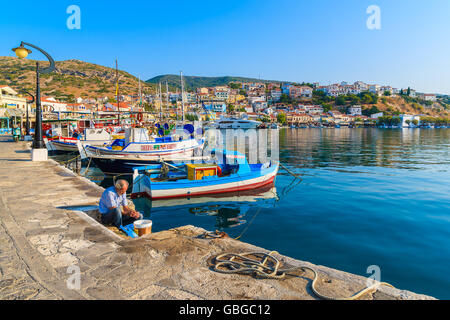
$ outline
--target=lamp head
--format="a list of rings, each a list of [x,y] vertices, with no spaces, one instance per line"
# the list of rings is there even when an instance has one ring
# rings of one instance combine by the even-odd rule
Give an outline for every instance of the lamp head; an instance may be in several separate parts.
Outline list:
[[[21,59],[24,58],[26,58],[32,51],[24,47],[22,43],[20,43],[22,44],[18,47],[11,50],[14,51],[17,57]]]

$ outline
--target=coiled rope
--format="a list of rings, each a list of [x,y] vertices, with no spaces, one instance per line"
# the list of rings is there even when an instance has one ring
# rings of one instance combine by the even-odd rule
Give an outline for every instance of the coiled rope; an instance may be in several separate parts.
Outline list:
[[[306,266],[302,266],[287,268],[281,268],[281,262],[272,255],[279,252],[272,251],[268,253],[262,252],[250,252],[238,254],[234,253],[224,253],[214,258],[213,270],[217,272],[228,274],[240,274],[257,276],[262,278],[277,279],[282,279],[286,277],[287,272],[306,269],[312,271],[314,275],[311,286],[312,290],[317,297],[328,300],[354,300],[369,292],[375,291],[381,285],[388,286],[394,288],[393,286],[385,282],[376,282],[372,285],[360,291],[349,297],[344,297],[344,298],[328,296],[319,292],[316,287],[317,282],[319,278],[318,273],[315,269]],[[256,259],[250,258],[250,256],[256,257]]]

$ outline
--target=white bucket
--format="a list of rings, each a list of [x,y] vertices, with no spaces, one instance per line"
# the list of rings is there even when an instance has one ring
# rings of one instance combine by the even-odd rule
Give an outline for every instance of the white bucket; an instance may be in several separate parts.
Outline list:
[[[152,221],[150,220],[138,220],[133,223],[135,231],[138,235],[138,236],[142,236],[148,234],[150,234],[152,229]]]

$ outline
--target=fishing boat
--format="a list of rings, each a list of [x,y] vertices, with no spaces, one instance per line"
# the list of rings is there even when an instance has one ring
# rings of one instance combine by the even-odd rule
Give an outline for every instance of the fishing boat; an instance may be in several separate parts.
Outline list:
[[[85,129],[84,134],[80,135],[77,137],[70,137],[58,136],[48,140],[46,144],[48,150],[51,151],[76,152],[78,151],[77,141],[80,141],[83,146],[85,147],[93,145],[102,146],[110,144],[115,135],[112,135],[104,129]]]
[[[116,132],[120,131],[122,127],[112,126],[105,128],[99,127],[97,123],[89,119],[61,119],[57,120],[45,120],[43,127],[46,138],[46,146],[49,151],[78,152],[77,141],[81,142],[83,146],[94,145],[103,145],[111,143],[115,136]]]
[[[131,196],[135,198],[145,196],[152,200],[178,198],[183,198],[240,192],[248,190],[254,190],[273,184],[278,171],[279,166],[278,162],[272,161],[262,164],[249,164],[244,155],[236,151],[219,151],[214,150],[210,153],[221,158],[220,164],[214,163],[187,163],[182,167],[178,167],[176,171],[168,172],[161,174],[154,174],[147,172],[147,167],[139,167],[134,169],[133,180],[133,186]]]
[[[157,159],[161,157],[174,156],[192,156],[194,151],[199,148],[202,148],[205,142],[203,138],[196,139],[192,133],[187,138],[183,135],[172,135],[159,137],[155,136],[150,137],[148,134],[148,130],[144,128],[126,128],[125,133],[125,139],[118,139],[108,146],[89,146],[85,149],[88,155],[109,155],[130,157],[143,156],[149,158]]]

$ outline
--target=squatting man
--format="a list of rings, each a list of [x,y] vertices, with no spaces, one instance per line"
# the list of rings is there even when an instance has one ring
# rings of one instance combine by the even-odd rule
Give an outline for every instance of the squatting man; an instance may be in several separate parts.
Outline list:
[[[118,180],[115,185],[106,189],[102,195],[99,204],[99,210],[101,214],[101,222],[106,225],[115,225],[118,229],[121,225],[125,226],[143,218],[141,214],[134,210],[128,207],[128,202],[126,196],[126,192],[128,188],[129,184],[126,180]]]

